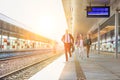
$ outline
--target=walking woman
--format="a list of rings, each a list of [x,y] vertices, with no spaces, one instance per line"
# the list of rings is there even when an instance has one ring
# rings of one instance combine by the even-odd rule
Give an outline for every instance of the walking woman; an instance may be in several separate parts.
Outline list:
[[[92,42],[91,41],[90,34],[87,34],[87,37],[85,41],[86,45],[87,54],[87,58],[89,58],[90,46]]]
[[[79,50],[80,56],[83,60],[84,54],[84,47],[83,40],[83,36],[84,35],[80,34],[79,46]]]

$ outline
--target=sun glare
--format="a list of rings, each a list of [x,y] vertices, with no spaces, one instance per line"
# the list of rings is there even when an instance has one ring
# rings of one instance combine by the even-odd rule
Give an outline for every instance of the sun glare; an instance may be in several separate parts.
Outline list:
[[[38,34],[41,34],[47,37],[50,37],[49,33],[50,34],[55,32],[55,23],[56,23],[54,18],[49,16],[43,16],[41,17],[40,17],[37,23],[37,28],[36,29]]]
[[[56,40],[60,42],[61,40],[61,38],[65,31],[66,27],[66,23],[64,22],[65,23],[62,22],[64,18],[59,17],[55,15],[51,15],[53,14],[49,15],[43,15],[39,17],[36,23],[37,23],[36,26],[36,28],[34,28],[37,33],[46,37]]]
[[[63,7],[62,2],[61,0],[31,0],[9,0],[11,1],[5,0],[1,0],[0,7],[0,12],[1,12],[6,15],[15,20],[25,25],[27,25],[23,28],[30,30],[30,31],[38,34],[45,37],[59,41],[61,41],[61,38],[65,31],[65,30],[67,27],[68,26],[66,21]],[[5,5],[6,3],[7,5],[7,6]],[[7,4],[8,3],[10,4]]]

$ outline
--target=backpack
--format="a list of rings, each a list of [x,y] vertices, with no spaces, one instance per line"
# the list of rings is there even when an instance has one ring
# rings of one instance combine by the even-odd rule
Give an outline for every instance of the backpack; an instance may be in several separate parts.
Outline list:
[[[91,39],[85,39],[83,43],[85,45],[83,46],[90,45],[91,45]]]
[[[87,45],[91,45],[91,39],[87,39],[86,42],[87,40]]]

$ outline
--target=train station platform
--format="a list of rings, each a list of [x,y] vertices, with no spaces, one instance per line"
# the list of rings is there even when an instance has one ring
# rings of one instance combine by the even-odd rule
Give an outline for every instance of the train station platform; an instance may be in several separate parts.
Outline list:
[[[100,52],[102,53],[98,54],[96,53],[98,52],[90,53],[90,57],[88,58],[87,58],[85,53],[84,57],[85,56],[84,58],[80,58],[80,57],[77,51],[74,52],[72,57],[69,57],[69,61],[66,62],[65,59],[65,55],[63,55],[56,60],[50,64],[34,75],[30,78],[28,79],[31,80],[120,80],[120,58],[116,59],[114,53]]]

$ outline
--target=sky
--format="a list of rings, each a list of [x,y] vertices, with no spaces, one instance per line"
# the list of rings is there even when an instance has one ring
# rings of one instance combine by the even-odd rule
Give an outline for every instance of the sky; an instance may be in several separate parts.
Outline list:
[[[62,4],[62,0],[0,0],[0,13],[1,13],[25,25],[27,29],[32,31],[33,32],[37,33],[41,35],[49,38],[54,40],[61,41],[61,38],[64,33],[65,33],[65,29],[67,29],[67,25],[65,17],[64,10]]]

